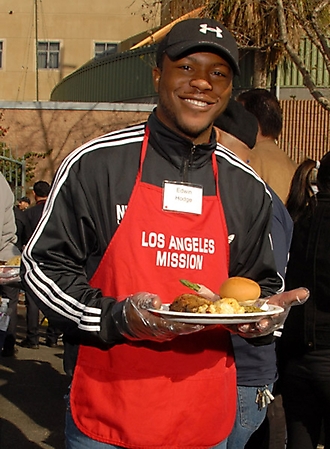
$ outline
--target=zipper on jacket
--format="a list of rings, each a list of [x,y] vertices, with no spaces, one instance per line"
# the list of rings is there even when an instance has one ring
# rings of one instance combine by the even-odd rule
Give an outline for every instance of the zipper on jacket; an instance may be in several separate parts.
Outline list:
[[[188,157],[183,159],[182,172],[182,178],[183,182],[188,182],[188,175],[189,169],[191,166],[193,162],[194,155],[196,148],[196,147],[194,144],[191,149],[190,154]]]

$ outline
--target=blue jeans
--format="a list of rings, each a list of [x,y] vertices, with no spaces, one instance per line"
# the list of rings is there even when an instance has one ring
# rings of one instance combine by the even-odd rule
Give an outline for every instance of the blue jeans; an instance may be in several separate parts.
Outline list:
[[[69,406],[67,406],[65,435],[66,439],[66,449],[123,449],[120,447],[107,444],[99,442],[95,440],[91,439],[81,432],[76,426],[73,420]],[[223,442],[212,448],[213,449],[226,449],[226,442]]]
[[[266,417],[267,407],[263,407],[260,411],[256,402],[258,387],[237,386],[237,410],[236,417],[233,429],[227,440],[227,444],[225,447],[228,449],[243,449],[250,437],[259,427]],[[273,384],[268,385],[268,389],[272,392]]]

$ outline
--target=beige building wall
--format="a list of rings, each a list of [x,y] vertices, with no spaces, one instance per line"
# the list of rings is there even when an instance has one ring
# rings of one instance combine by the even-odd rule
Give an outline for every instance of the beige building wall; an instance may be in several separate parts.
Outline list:
[[[64,0],[0,0],[0,42],[2,42],[2,67],[0,71],[0,101],[49,101],[51,90],[66,76],[94,57],[94,44],[97,42],[118,44],[122,41],[158,25],[156,16],[153,24],[145,22],[142,17],[143,11],[143,0],[80,0],[76,1]],[[36,69],[36,41],[60,42],[60,60],[59,69]]]
[[[1,139],[10,150],[12,157],[16,159],[25,158],[28,166],[33,169],[34,177],[27,182],[27,191],[35,181],[43,179],[50,182],[53,178],[56,170],[65,157],[75,149],[90,140],[111,131],[142,122],[146,120],[154,106],[141,104],[82,103],[28,102],[21,103],[17,102],[0,102],[0,125],[9,131]]]
[[[1,139],[10,150],[14,158],[25,158],[29,167],[35,167],[35,178],[28,183],[27,188],[37,180],[42,179],[50,181],[59,165],[66,156],[76,148],[91,139],[111,131],[123,128],[146,120],[155,105],[149,104],[98,103],[42,102],[36,103],[0,102],[0,125],[9,131]],[[280,136],[279,145],[291,158],[299,164],[307,157],[316,160],[320,160],[324,154],[330,150],[330,115],[314,100],[291,100],[281,100],[281,106],[283,113],[283,130]],[[47,155],[44,159],[41,155]]]

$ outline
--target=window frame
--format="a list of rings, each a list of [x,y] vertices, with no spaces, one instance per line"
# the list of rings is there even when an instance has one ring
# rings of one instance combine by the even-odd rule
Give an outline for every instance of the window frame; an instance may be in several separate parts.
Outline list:
[[[109,50],[110,50],[112,46],[114,50],[113,52],[110,53],[116,53],[118,48],[118,44],[117,42],[109,41],[94,41],[93,50],[93,58],[98,57]],[[104,45],[104,47],[105,47],[103,51],[96,51],[96,46],[99,45]]]
[[[37,56],[38,60],[37,62],[38,70],[59,70],[61,61],[60,62],[61,40],[38,40],[38,47]],[[43,55],[44,57],[45,63],[41,64],[41,59]],[[46,45],[46,48],[40,48],[41,45]],[[51,47],[57,46],[58,47],[55,49]],[[53,66],[55,60],[55,66]]]
[[[3,70],[4,68],[4,40],[2,39],[0,39],[0,70]]]

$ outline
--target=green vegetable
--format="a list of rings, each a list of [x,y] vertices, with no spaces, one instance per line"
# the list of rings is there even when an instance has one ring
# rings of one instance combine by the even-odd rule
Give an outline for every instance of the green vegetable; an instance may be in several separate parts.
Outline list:
[[[197,292],[199,292],[200,288],[200,285],[199,285],[195,283],[193,283],[187,280],[182,280],[181,278],[180,282],[185,286]]]

